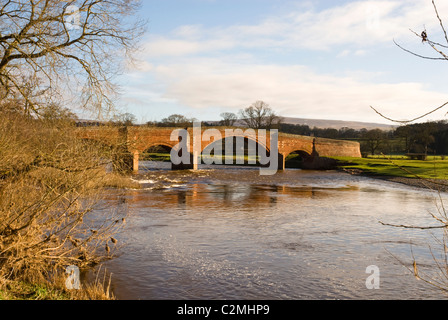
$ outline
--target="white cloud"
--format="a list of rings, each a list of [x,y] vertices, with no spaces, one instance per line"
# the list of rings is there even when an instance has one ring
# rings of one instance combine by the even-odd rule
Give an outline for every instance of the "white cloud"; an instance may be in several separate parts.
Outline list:
[[[357,50],[353,53],[357,56],[363,56],[367,54],[367,51],[365,50]]]
[[[434,10],[430,2],[426,0],[410,0],[406,1],[392,0],[369,0],[365,1],[357,1],[334,7],[319,12],[309,7],[303,7],[299,10],[286,15],[267,18],[259,23],[252,25],[238,25],[209,28],[198,25],[182,26],[173,31],[170,36],[151,36],[146,47],[147,55],[153,57],[180,56],[231,49],[281,48],[289,50],[298,48],[316,50],[327,50],[337,45],[349,45],[358,48],[371,47],[381,43],[391,42],[393,38],[411,35],[408,28],[414,28],[419,32],[425,25],[432,33],[439,29],[438,21],[434,18]],[[439,2],[439,12],[448,12],[448,2]]]
[[[344,50],[337,55],[338,58],[346,57],[350,55],[351,53],[351,51],[346,49],[347,50]]]
[[[382,121],[369,107],[374,106],[389,116],[399,119],[416,116],[448,100],[448,95],[429,91],[425,89],[423,85],[418,83],[397,83],[393,84],[364,82],[356,78],[317,74],[305,66],[254,65],[250,66],[237,65],[208,61],[197,64],[181,65],[169,65],[159,69],[159,77],[169,84],[163,98],[177,100],[179,104],[197,109],[216,107],[236,111],[249,105],[256,100],[263,100],[271,105],[282,115],[302,117],[314,117],[332,119],[358,119]]]
[[[197,53],[200,49],[200,45],[198,42],[183,40],[172,39],[168,39],[161,37],[157,37],[150,40],[145,46],[145,53],[150,56],[163,56],[161,57],[170,56],[182,56],[190,54]]]
[[[140,104],[162,104],[168,101],[172,106],[175,102],[182,108],[191,108],[203,113],[205,108],[219,108],[237,111],[258,100],[264,100],[284,116],[315,118],[383,121],[368,106],[374,106],[390,117],[399,119],[417,116],[430,110],[448,100],[448,95],[430,91],[421,83],[402,81],[395,83],[374,83],[375,77],[383,69],[372,73],[359,70],[345,70],[338,72],[344,76],[315,73],[312,68],[297,64],[289,65],[273,61],[266,63],[256,57],[256,52],[275,50],[306,52],[319,50],[339,52],[338,58],[348,58],[366,56],[370,49],[406,35],[415,41],[408,28],[419,30],[425,25],[431,35],[440,28],[430,1],[424,0],[387,0],[377,1],[370,0],[353,2],[318,11],[309,6],[280,17],[271,17],[253,25],[238,25],[208,28],[199,25],[181,26],[167,36],[151,35],[145,47],[144,58],[152,63],[143,63],[134,70],[133,76],[143,83],[146,75],[160,84],[156,87],[147,84],[145,92],[135,92],[136,96],[141,94]],[[442,16],[448,16],[448,2],[439,1],[439,10]]]

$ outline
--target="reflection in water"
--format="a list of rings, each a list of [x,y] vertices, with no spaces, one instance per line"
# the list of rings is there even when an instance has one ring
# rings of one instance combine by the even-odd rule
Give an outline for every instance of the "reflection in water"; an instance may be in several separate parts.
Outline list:
[[[155,170],[148,165],[149,170],[135,177],[142,185],[142,190],[128,190],[124,195],[111,192],[105,204],[116,205],[118,200],[130,214],[126,228],[119,238],[127,245],[122,255],[107,266],[113,274],[114,291],[118,298],[133,299],[384,299],[406,299],[441,298],[440,294],[416,280],[390,252],[407,264],[411,264],[410,248],[423,265],[431,266],[432,258],[426,247],[434,239],[423,230],[399,229],[382,226],[377,221],[423,225],[433,223],[426,210],[434,207],[433,194],[395,184],[333,172],[306,172],[298,170],[289,170],[272,177],[260,177],[257,170],[244,168],[204,167],[199,172],[174,172],[167,170]],[[381,271],[381,290],[367,290],[365,283],[367,276],[366,267],[377,264]]]

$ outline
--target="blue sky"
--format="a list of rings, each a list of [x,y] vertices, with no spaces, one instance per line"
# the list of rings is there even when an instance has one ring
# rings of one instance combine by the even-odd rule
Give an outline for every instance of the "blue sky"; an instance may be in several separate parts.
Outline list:
[[[159,120],[176,112],[202,120],[219,120],[222,112],[237,112],[258,100],[266,101],[279,115],[291,117],[378,122],[389,123],[373,112],[369,106],[373,106],[394,119],[411,119],[448,101],[448,89],[445,79],[447,62],[422,60],[401,50],[393,43],[394,39],[411,50],[423,54],[436,55],[433,51],[422,43],[409,29],[420,33],[425,27],[433,39],[444,41],[430,0],[291,1],[267,0],[144,0],[141,15],[148,20],[148,29],[135,63],[120,79],[123,95],[118,104],[122,111],[134,113],[140,122]],[[439,13],[448,20],[448,2],[439,1]],[[444,110],[427,119],[446,119]]]

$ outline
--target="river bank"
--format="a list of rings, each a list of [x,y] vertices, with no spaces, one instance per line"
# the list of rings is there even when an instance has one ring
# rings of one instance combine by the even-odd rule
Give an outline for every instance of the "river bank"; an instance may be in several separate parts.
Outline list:
[[[342,168],[341,171],[351,174],[351,175],[362,176],[378,179],[391,182],[398,183],[413,187],[426,189],[443,192],[448,192],[448,179],[432,179],[416,178],[393,176],[372,174],[359,169],[348,169]]]

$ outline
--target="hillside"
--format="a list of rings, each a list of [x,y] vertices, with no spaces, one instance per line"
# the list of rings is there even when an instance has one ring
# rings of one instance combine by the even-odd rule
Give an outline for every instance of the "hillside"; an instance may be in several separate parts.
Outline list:
[[[283,123],[290,124],[307,125],[312,128],[316,127],[322,129],[330,128],[338,130],[345,127],[357,130],[363,129],[364,128],[368,130],[374,129],[389,130],[397,126],[390,124],[371,123],[367,122],[348,121],[334,120],[312,119],[307,119],[288,117],[283,117]],[[243,125],[242,121],[238,121],[234,124],[237,126],[241,126]],[[206,121],[206,122],[215,124],[220,121]]]
[[[392,125],[375,123],[362,122],[352,121],[330,120],[310,119],[293,118],[289,117],[284,117],[282,122],[289,124],[294,124],[307,125],[312,128],[316,127],[319,128],[329,128],[340,129],[345,127],[354,129],[359,130],[364,128],[369,130],[378,128],[384,130],[388,130],[397,126]]]

